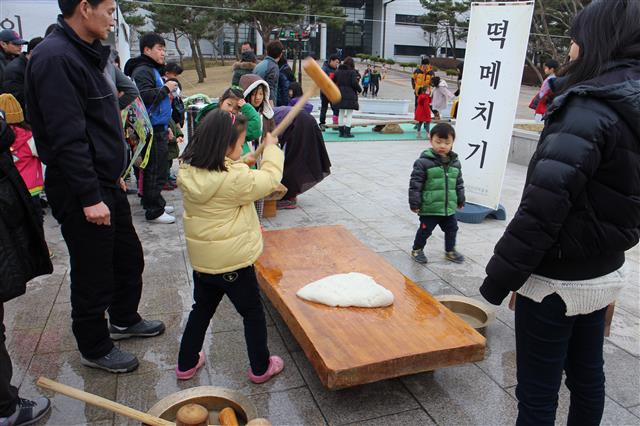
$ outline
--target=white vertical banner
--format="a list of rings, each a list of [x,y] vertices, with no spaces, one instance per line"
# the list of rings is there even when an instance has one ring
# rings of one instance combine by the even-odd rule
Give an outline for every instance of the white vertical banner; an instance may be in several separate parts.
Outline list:
[[[533,1],[501,3],[472,3],[456,129],[457,134],[455,148],[461,159],[467,201],[497,210],[505,172],[516,113],[534,5]]]

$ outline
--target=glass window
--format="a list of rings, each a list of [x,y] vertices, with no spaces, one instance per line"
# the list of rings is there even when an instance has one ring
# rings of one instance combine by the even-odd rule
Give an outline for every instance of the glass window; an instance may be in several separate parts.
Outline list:
[[[395,14],[395,21],[396,25],[412,25],[416,26],[417,25],[421,25],[420,20],[421,16],[416,15]]]

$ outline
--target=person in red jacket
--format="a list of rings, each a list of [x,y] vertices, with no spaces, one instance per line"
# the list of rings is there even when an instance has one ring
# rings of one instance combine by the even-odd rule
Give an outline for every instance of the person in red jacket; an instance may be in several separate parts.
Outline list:
[[[424,123],[425,130],[428,135],[429,131],[429,127],[431,120],[431,111],[430,107],[431,103],[431,98],[428,92],[428,86],[424,86],[419,89],[419,91],[416,108],[414,116],[414,120],[417,121],[417,137],[419,140],[422,136],[421,133],[421,129]]]

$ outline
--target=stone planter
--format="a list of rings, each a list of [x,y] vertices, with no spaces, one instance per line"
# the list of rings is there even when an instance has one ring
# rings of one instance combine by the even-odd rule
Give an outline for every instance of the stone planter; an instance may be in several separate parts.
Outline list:
[[[528,166],[529,163],[536,149],[540,135],[541,133],[514,128],[513,130],[509,154],[508,161],[519,165]]]

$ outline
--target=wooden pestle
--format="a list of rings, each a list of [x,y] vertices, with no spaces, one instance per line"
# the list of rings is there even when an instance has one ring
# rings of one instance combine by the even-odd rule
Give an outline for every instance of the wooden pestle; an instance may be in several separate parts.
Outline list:
[[[105,409],[151,426],[171,426],[176,424],[160,418],[159,418],[96,395],[59,383],[44,377],[40,377],[37,382],[38,386],[67,396],[101,408]]]
[[[230,407],[226,407],[219,412],[219,420],[221,426],[237,426],[239,425],[235,411]]]
[[[287,114],[281,123],[276,127],[272,133],[273,136],[278,137],[285,131],[302,109],[308,100],[320,91],[327,97],[332,104],[338,103],[341,99],[341,92],[337,86],[321,68],[313,58],[309,57],[304,60],[303,67],[307,74],[315,84],[312,89],[308,90],[307,93],[303,94],[291,110]],[[256,158],[260,155],[265,147],[262,143],[255,151]]]
[[[179,409],[176,416],[176,426],[208,426],[209,415],[209,411],[204,407],[198,404],[186,404]]]

